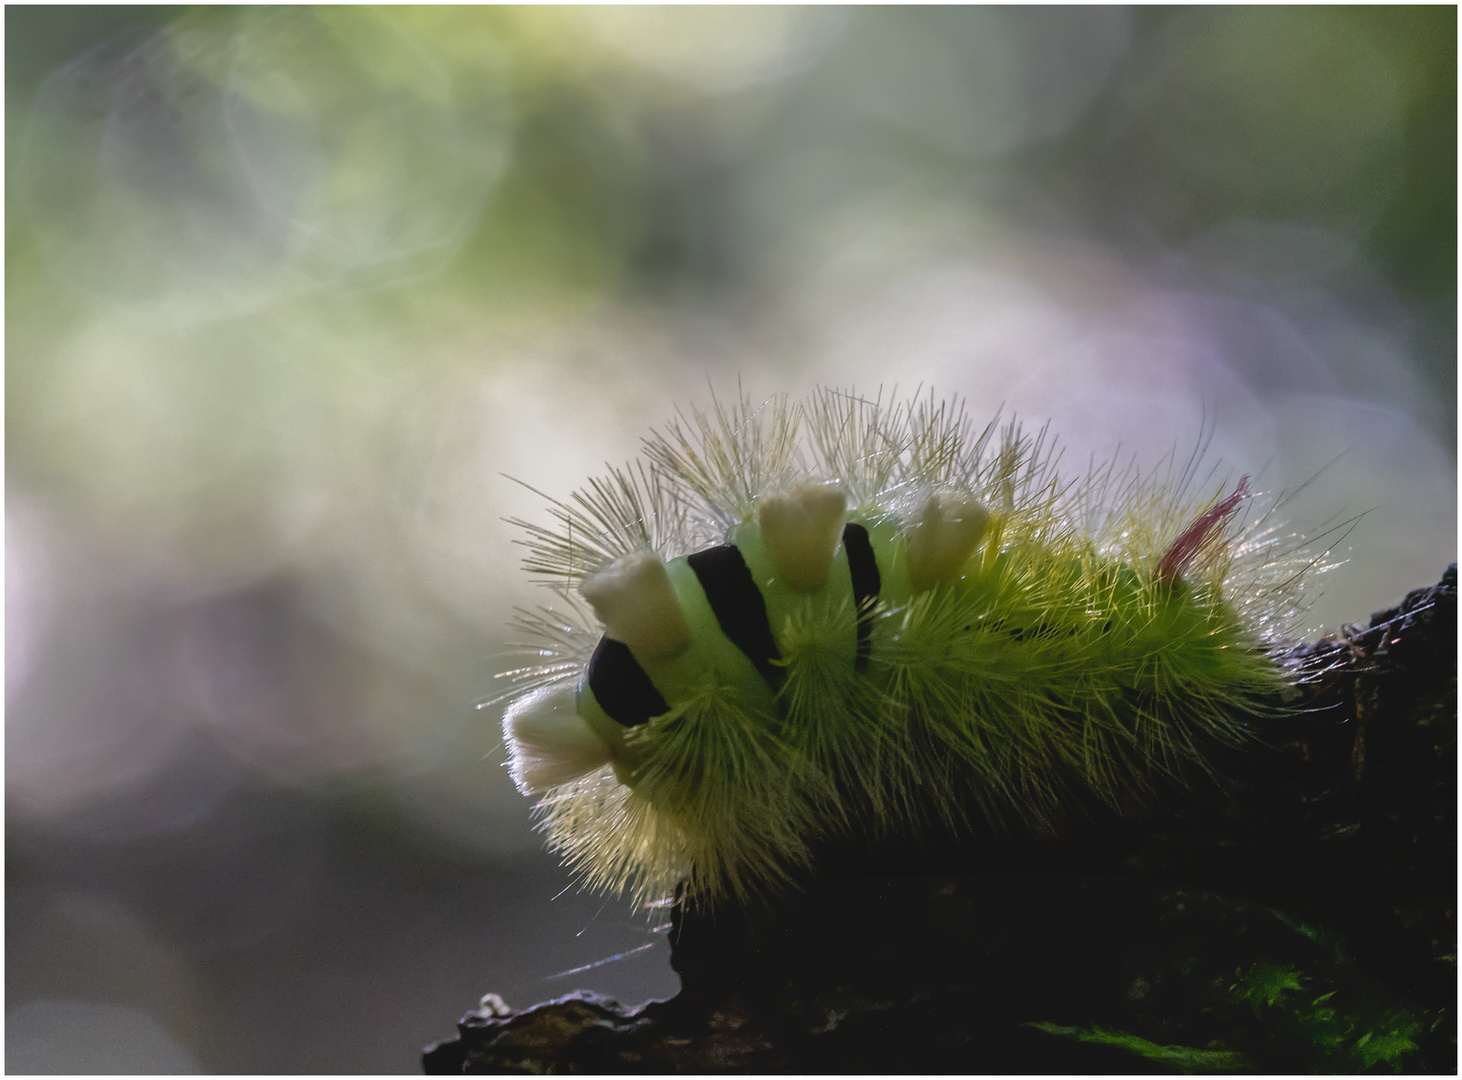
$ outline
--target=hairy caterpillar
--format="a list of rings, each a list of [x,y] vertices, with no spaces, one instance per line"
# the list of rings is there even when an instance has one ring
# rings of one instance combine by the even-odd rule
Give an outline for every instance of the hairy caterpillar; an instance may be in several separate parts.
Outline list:
[[[1042,824],[1075,795],[1117,801],[1203,758],[1204,748],[1248,738],[1240,716],[1274,708],[1290,679],[1266,648],[1295,609],[1296,557],[1252,509],[1246,478],[1198,493],[1198,453],[1154,478],[1108,463],[1073,481],[1059,478],[1054,440],[1012,422],[976,427],[957,401],[877,399],[826,389],[803,401],[715,403],[652,433],[635,468],[616,469],[551,508],[554,527],[526,523],[527,568],[554,588],[565,606],[521,616],[541,663],[506,674],[516,685],[503,723],[515,784],[538,802],[551,845],[589,886],[656,900],[682,880],[692,900],[767,895],[807,866],[818,841],[990,821],[1004,828]]]

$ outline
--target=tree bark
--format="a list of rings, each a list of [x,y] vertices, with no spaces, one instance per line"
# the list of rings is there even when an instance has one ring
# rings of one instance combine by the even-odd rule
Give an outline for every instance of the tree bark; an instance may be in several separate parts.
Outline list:
[[[1045,836],[899,841],[822,853],[818,877],[769,912],[672,910],[672,964],[683,980],[677,997],[631,1009],[585,992],[514,1013],[494,998],[460,1020],[458,1037],[427,1048],[426,1072],[931,1072],[1456,1071],[1456,566],[1435,586],[1415,591],[1394,608],[1285,656],[1307,673],[1300,709],[1254,722],[1262,745],[1216,753],[1211,772],[1139,806],[1091,807]]]

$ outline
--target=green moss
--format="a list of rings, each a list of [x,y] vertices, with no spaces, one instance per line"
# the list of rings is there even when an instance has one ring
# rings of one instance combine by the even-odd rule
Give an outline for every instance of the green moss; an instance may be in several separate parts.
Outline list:
[[[1256,963],[1241,976],[1232,991],[1241,1000],[1246,1001],[1260,1014],[1263,1008],[1278,1006],[1287,992],[1303,990],[1303,976],[1297,970],[1262,961]]]
[[[1144,1059],[1162,1064],[1178,1072],[1185,1073],[1249,1071],[1253,1065],[1243,1053],[1216,1046],[1206,1048],[1162,1045],[1131,1033],[1093,1027],[1087,1028],[1065,1027],[1045,1022],[1031,1022],[1026,1026],[1057,1036],[1090,1043],[1118,1047]]]
[[[1235,1000],[1247,1003],[1269,1030],[1310,1049],[1310,1069],[1317,1071],[1358,1072],[1385,1066],[1400,1072],[1407,1056],[1419,1049],[1417,1041],[1425,1026],[1419,1016],[1401,1007],[1378,1011],[1363,1004],[1349,1005],[1337,990],[1311,998],[1304,990],[1309,980],[1295,968],[1259,960],[1241,974],[1230,990]]]

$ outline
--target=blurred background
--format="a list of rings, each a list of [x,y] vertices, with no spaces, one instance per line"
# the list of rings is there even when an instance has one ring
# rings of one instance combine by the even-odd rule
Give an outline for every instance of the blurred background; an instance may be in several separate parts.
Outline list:
[[[503,474],[559,496],[635,451],[640,434],[708,391],[801,394],[821,383],[961,393],[977,416],[1003,408],[1059,431],[1075,464],[1120,450],[1149,461],[1212,430],[1212,453],[1272,492],[1310,482],[1288,513],[1307,532],[1364,512],[1317,586],[1309,633],[1361,619],[1437,579],[1456,553],[1456,8],[6,8],[6,1064],[11,1072],[415,1072],[420,1051],[490,990],[520,1008],[583,986],[633,1002],[677,989],[654,919],[568,888],[502,767],[493,675],[512,666],[511,609],[541,600],[520,570],[510,515],[544,520],[540,500]]]

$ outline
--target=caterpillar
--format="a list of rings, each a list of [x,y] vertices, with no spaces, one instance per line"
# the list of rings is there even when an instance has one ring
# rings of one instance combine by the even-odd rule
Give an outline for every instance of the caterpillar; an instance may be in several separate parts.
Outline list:
[[[511,520],[526,532],[526,569],[555,592],[558,604],[518,615],[535,663],[515,670],[503,724],[513,782],[536,803],[549,843],[586,886],[655,903],[680,883],[688,902],[772,897],[811,866],[818,843],[990,823],[1000,829],[1039,828],[1080,797],[1120,804],[1197,764],[1215,746],[1240,745],[1254,737],[1243,717],[1277,710],[1295,676],[1274,660],[1274,645],[1297,610],[1304,558],[1283,541],[1243,479],[1232,485],[1210,470],[1197,494],[1202,447],[1149,476],[1109,461],[1063,481],[1058,444],[1046,428],[1030,434],[1014,419],[977,426],[960,401],[823,389],[804,399],[739,400],[685,413],[644,440],[641,460],[596,479],[564,501],[548,498],[551,525]]]

